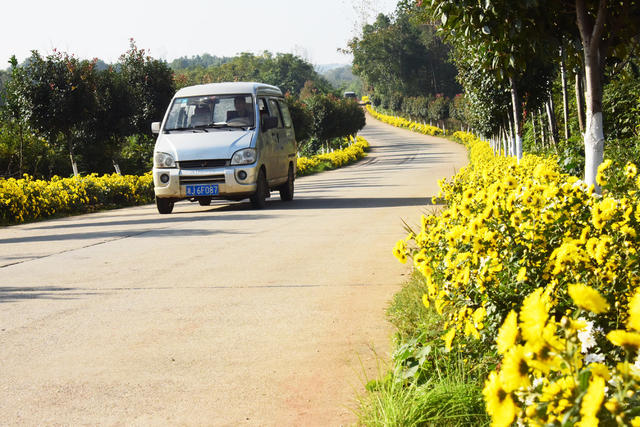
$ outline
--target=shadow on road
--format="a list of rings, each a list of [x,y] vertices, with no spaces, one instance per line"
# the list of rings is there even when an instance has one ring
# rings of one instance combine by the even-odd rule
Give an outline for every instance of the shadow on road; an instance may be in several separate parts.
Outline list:
[[[222,234],[244,234],[237,232],[231,232],[218,230],[214,231],[206,229],[162,228],[150,228],[152,229],[140,230],[116,231],[110,232],[106,231],[57,234],[42,235],[0,239],[0,244],[55,241],[72,240],[85,240],[98,239],[107,241],[127,238],[132,237],[145,237],[145,234],[159,231],[162,233],[154,233],[152,237],[173,237],[204,236]],[[94,226],[94,224],[88,224],[85,226]],[[185,222],[183,217],[180,222]],[[90,243],[90,246],[96,243]],[[126,224],[126,221],[121,222]]]
[[[269,205],[269,209],[332,209],[383,208],[409,206],[423,206],[432,205],[432,197],[372,197],[370,198],[296,198],[292,202]]]
[[[21,300],[40,299],[65,300],[75,299],[80,296],[87,295],[94,295],[99,292],[75,292],[79,289],[66,287],[42,286],[44,287],[0,287],[0,303],[13,302]]]
[[[190,215],[195,212],[189,211],[179,211],[180,206],[189,206],[188,202],[183,202],[176,205],[176,211],[169,215],[161,215],[155,212],[145,215],[149,217],[142,219],[139,218],[127,220],[124,219],[103,221],[101,216],[101,221],[91,222],[56,224],[33,227],[31,229],[36,230],[57,229],[80,228],[88,227],[111,226],[127,225],[164,224],[183,223],[185,219],[185,215]],[[244,215],[226,216],[220,219],[229,220],[254,220],[260,218],[265,218],[265,216],[248,213]],[[211,220],[211,217],[202,216],[203,217],[193,217],[189,218],[189,222],[207,221]],[[211,208],[203,207],[203,212],[211,211]],[[245,208],[242,210],[249,210],[248,205],[244,204]],[[141,215],[135,213],[136,217]],[[5,242],[0,239],[0,243]],[[122,216],[117,217],[122,219]]]

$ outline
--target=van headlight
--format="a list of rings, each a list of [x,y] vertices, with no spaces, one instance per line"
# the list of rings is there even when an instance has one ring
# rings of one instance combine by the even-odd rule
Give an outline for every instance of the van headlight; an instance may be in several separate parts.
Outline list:
[[[256,159],[256,150],[252,148],[247,148],[238,151],[233,154],[230,164],[233,165],[245,165],[255,163]]]
[[[173,168],[176,166],[175,161],[172,155],[168,154],[169,153],[156,152],[154,156],[154,166],[158,168]]]

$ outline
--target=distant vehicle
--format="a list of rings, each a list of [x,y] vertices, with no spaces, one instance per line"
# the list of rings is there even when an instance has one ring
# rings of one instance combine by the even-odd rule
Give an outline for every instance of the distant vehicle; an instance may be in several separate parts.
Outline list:
[[[188,87],[179,90],[172,99],[162,123],[155,122],[151,124],[152,131],[158,135],[154,150],[153,178],[157,209],[162,214],[171,214],[175,202],[184,199],[198,202],[203,206],[209,205],[214,198],[241,200],[248,197],[255,208],[263,208],[271,190],[278,190],[282,201],[293,200],[297,150],[292,120],[280,88],[260,83],[235,83],[207,84]]]
[[[355,92],[347,91],[348,92],[344,92],[343,97],[346,98],[351,98],[355,100],[357,100],[357,96]]]

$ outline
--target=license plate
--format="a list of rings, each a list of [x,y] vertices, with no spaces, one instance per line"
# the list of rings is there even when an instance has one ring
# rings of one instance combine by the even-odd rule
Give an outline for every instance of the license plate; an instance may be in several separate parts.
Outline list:
[[[193,196],[214,196],[218,194],[218,184],[201,184],[197,185],[186,185],[186,195],[190,197]]]

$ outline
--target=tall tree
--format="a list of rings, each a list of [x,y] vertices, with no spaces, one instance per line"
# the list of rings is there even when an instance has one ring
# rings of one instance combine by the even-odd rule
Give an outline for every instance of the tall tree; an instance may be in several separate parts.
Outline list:
[[[633,0],[622,0],[614,1],[600,0],[596,1],[578,0],[572,2],[565,0],[564,6],[568,8],[575,5],[575,15],[582,43],[586,86],[586,122],[584,138],[585,150],[585,182],[598,188],[596,180],[597,168],[603,160],[604,152],[604,133],[602,100],[603,96],[603,75],[606,62],[613,58],[620,59],[627,55],[626,49],[632,37],[637,37],[639,33],[638,26],[640,19],[640,2]]]
[[[582,46],[582,61],[584,66],[586,85],[587,123],[584,137],[585,151],[585,183],[598,187],[595,179],[598,165],[603,161],[604,135],[602,111],[602,83],[604,67],[607,62],[625,56],[631,39],[638,36],[638,23],[640,19],[640,3],[636,0],[620,0],[613,2],[606,0],[533,0],[522,2],[509,2],[505,0],[487,0],[480,2],[473,0],[433,0],[429,3],[419,2],[441,21],[442,27],[454,41],[474,46],[478,50],[482,69],[495,71],[498,76],[511,78],[523,65],[527,57],[537,54],[546,62],[555,62],[543,52],[556,52],[562,38],[567,37],[572,40],[578,33]],[[514,101],[514,113],[518,107]]]
[[[499,83],[508,87],[510,93],[515,140],[515,154],[519,159],[522,155],[522,126],[524,118],[522,107],[522,91],[519,86],[529,66],[534,66],[531,58],[539,58],[549,47],[551,40],[545,36],[544,26],[549,22],[539,18],[543,11],[537,8],[534,1],[512,2],[505,0],[488,0],[481,2],[474,0],[433,0],[429,5],[422,3],[432,18],[439,22],[447,40],[458,48],[463,48],[469,57],[464,59],[487,74],[492,74]]]
[[[162,119],[168,104],[175,93],[175,85],[173,77],[173,72],[165,61],[155,59],[146,54],[146,49],[139,49],[131,38],[129,50],[121,56],[118,65],[121,76],[128,88],[131,99],[132,114],[130,119],[134,134],[149,134],[151,123]]]
[[[30,126],[42,134],[47,135],[51,144],[66,147],[68,152],[74,174],[79,174],[75,155],[78,148],[88,142],[89,125],[97,107],[95,61],[81,61],[72,56],[56,52],[44,58],[37,52],[33,51],[23,70],[24,78],[16,81],[15,96],[22,97],[29,110],[28,118]]]
[[[379,96],[390,98],[398,94],[404,97],[431,96],[441,93],[451,98],[460,92],[460,87],[455,78],[456,74],[455,66],[449,60],[450,46],[444,43],[436,33],[435,27],[420,19],[420,9],[412,2],[402,1],[398,5],[394,16],[379,14],[374,23],[364,26],[361,36],[353,38],[349,43],[348,51],[353,54],[353,72],[361,77],[368,86]]]

